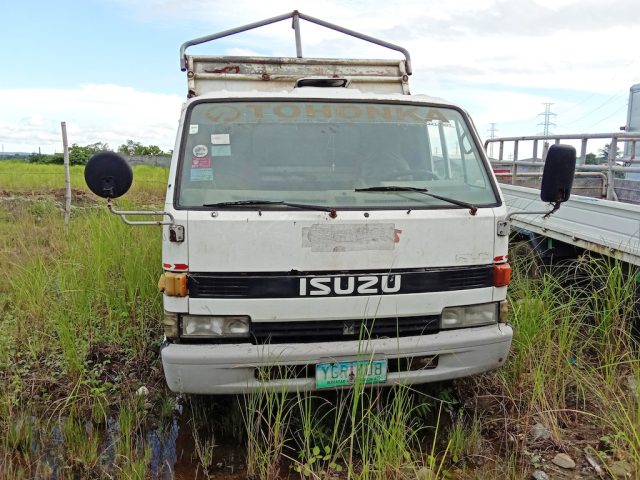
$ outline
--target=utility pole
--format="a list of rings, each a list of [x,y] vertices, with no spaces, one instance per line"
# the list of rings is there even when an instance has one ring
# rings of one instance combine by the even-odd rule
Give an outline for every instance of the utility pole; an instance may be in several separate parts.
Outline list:
[[[545,106],[545,111],[537,115],[539,116],[543,116],[543,122],[538,124],[538,126],[543,126],[543,130],[542,134],[546,136],[550,134],[549,129],[550,126],[556,126],[556,123],[551,122],[551,118],[557,115],[551,111],[551,106],[554,103],[543,103]]]
[[[497,138],[496,137],[496,132],[498,131],[496,128],[496,123],[490,123],[491,126],[488,132],[489,134],[489,139]],[[489,144],[489,156],[491,160],[493,157],[493,149],[494,145],[492,141]]]

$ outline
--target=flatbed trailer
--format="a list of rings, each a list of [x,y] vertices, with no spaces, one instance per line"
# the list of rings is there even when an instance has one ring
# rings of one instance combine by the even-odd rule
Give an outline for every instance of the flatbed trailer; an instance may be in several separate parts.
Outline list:
[[[512,227],[532,232],[545,237],[604,255],[616,258],[626,263],[640,266],[640,206],[584,196],[572,196],[561,209],[548,217],[538,214],[516,215],[511,218]],[[510,185],[502,185],[501,187],[509,213],[523,213],[543,210],[545,206],[539,199],[539,192],[534,188]]]
[[[640,205],[618,201],[614,186],[616,174],[635,173],[640,169],[634,154],[636,142],[640,141],[639,134],[619,133],[605,134],[588,134],[493,138],[485,141],[485,150],[489,152],[497,147],[497,158],[489,158],[499,180],[509,213],[511,227],[520,231],[530,232],[536,235],[537,241],[542,237],[615,258],[632,265],[640,266]],[[577,172],[601,183],[591,190],[595,196],[573,194],[560,210],[548,216],[537,213],[526,213],[543,211],[548,207],[539,199],[539,190],[533,186],[541,175],[545,150],[549,144],[580,142]],[[587,165],[585,161],[588,141],[608,141],[610,155],[606,163],[599,165]],[[624,150],[632,153],[628,156],[617,156],[618,146],[625,142],[632,147]],[[522,160],[525,142],[531,142],[531,157]],[[513,150],[506,148],[513,145]]]

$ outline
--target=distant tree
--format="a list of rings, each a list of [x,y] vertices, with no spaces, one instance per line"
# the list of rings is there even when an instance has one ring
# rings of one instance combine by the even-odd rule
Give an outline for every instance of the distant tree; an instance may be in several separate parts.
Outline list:
[[[587,153],[585,157],[585,164],[588,165],[599,165],[600,161],[597,156],[593,153]]]
[[[146,155],[155,156],[163,155],[165,153],[158,146],[152,145],[146,146],[139,142],[135,142],[129,139],[123,144],[118,147],[118,152],[125,155],[129,155],[144,156]]]
[[[109,150],[109,147],[107,143],[99,142],[83,146],[76,144],[72,144],[69,148],[69,161],[71,165],[85,165],[91,156],[101,151]],[[34,153],[28,157],[28,162],[33,163],[58,164],[64,164],[64,157],[63,153],[46,154]]]
[[[150,145],[144,148],[146,148],[146,155],[158,156],[164,154],[164,152],[158,146],[154,145]]]
[[[610,144],[606,144],[599,152],[599,158],[601,163],[607,164],[610,152]],[[614,172],[614,176],[617,178],[625,178],[625,172]],[[623,154],[619,148],[616,149],[615,159],[622,158]]]
[[[51,156],[46,154],[37,153],[33,152],[28,158],[29,163],[51,163],[49,160]]]
[[[606,144],[603,148],[599,150],[599,154],[598,158],[600,159],[601,163],[606,163],[608,160],[610,152],[610,144]],[[622,154],[621,150],[617,147],[615,158],[621,158]]]
[[[135,153],[140,151],[144,146],[139,142],[135,142],[129,139],[126,143],[119,146],[117,151],[122,154],[127,155],[140,155],[140,153]]]
[[[69,148],[69,160],[71,165],[85,165],[91,156],[101,151],[109,150],[108,144],[103,142],[97,142],[84,146],[80,146],[76,144],[72,144]]]
[[[46,163],[54,164],[58,164],[62,165],[64,162],[64,154],[62,153],[55,153],[53,154],[48,156],[48,160]]]

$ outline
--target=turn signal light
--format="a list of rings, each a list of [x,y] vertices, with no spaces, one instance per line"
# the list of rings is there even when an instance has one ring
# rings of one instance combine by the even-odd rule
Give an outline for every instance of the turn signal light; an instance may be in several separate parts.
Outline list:
[[[178,329],[178,315],[179,314],[165,311],[164,314],[164,318],[163,322],[164,328],[164,334],[167,338],[172,339],[178,338],[179,334]]]
[[[500,287],[507,286],[510,282],[511,268],[508,263],[503,263],[494,265],[493,274],[493,285],[496,287]]]
[[[187,277],[185,273],[165,272],[160,278],[158,284],[159,290],[169,296],[183,297],[187,295]]]

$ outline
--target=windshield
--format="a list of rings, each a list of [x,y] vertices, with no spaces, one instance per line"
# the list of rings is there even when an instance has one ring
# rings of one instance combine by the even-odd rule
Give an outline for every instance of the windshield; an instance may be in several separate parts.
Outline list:
[[[462,115],[454,109],[429,106],[353,103],[307,102],[242,102],[224,103],[203,102],[193,105],[187,117],[185,140],[181,153],[177,202],[178,208],[199,208],[206,204],[252,200],[286,202],[340,208],[460,208],[443,200],[407,191],[396,190],[360,192],[355,189],[382,186],[414,187],[479,206],[496,204],[496,198],[491,182]],[[284,208],[275,203],[269,208]]]

